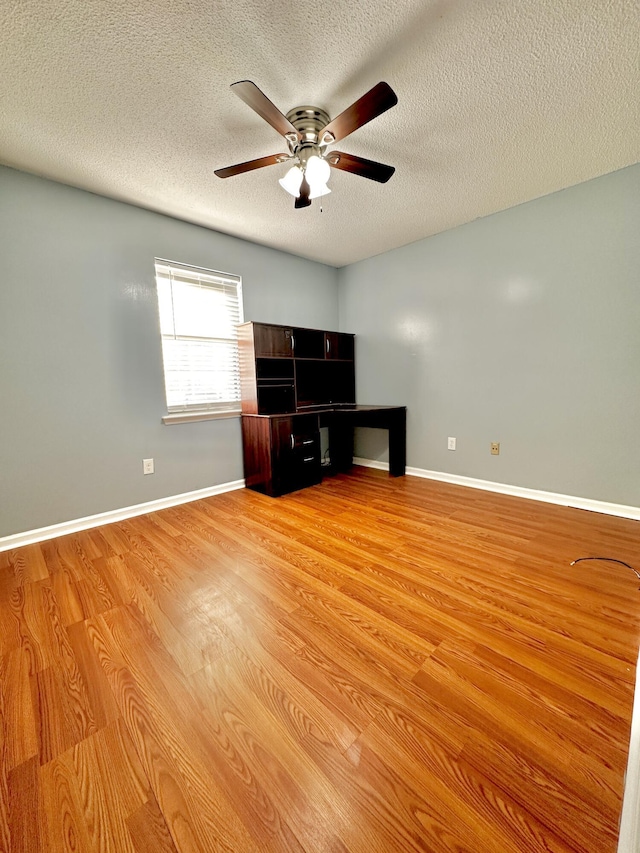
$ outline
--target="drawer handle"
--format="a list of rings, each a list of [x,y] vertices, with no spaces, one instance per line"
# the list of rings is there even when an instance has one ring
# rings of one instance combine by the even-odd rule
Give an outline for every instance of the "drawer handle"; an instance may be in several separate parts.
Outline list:
[[[309,462],[314,461],[315,457],[313,456],[308,456],[310,457],[305,457],[303,458],[303,462]]]
[[[314,442],[313,438],[308,440],[305,440],[301,443],[304,445],[312,445]]]
[[[330,353],[330,340],[331,339],[327,338],[326,343],[326,352],[329,353]]]
[[[295,447],[295,439],[293,433],[291,433],[290,436],[290,444],[292,451]]]

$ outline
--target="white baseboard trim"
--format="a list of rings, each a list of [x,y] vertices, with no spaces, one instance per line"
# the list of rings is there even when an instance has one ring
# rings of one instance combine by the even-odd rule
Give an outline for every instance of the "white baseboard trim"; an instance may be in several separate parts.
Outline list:
[[[640,520],[640,507],[629,506],[522,487],[499,483],[452,474],[411,467],[407,467],[405,472],[409,475],[488,491],[532,500],[577,508],[636,520]],[[381,470],[388,470],[388,463],[354,456],[354,464]]]
[[[245,484],[244,478],[210,487],[167,497],[127,507],[52,525],[33,530],[7,536],[0,538],[0,552],[24,546],[60,536],[85,530],[189,502],[231,491],[244,488]]]
[[[628,757],[621,813],[617,853],[638,853],[640,849],[640,656],[636,668],[636,677]]]

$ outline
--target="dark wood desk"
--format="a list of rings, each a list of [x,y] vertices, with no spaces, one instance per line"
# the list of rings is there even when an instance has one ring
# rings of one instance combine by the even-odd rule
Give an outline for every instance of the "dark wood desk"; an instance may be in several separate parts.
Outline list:
[[[406,407],[351,405],[319,411],[319,427],[328,427],[330,455],[333,468],[338,471],[347,471],[353,465],[353,430],[357,426],[388,430],[389,454],[389,472],[391,476],[404,476],[406,466]]]
[[[277,496],[320,482],[324,473],[348,472],[353,463],[354,427],[359,426],[384,429],[389,433],[389,469],[391,477],[405,475],[406,457],[406,407],[357,405],[315,406],[302,412],[274,414],[242,414],[245,481],[247,487],[273,496]],[[319,429],[323,427],[328,428],[330,464],[328,471],[321,466]]]
[[[324,474],[349,470],[353,463],[354,427],[361,426],[388,430],[391,477],[405,474],[406,452],[406,407],[357,405],[355,386],[355,335],[347,333],[247,321],[238,326],[244,469],[246,486],[275,497],[320,482]],[[331,463],[328,468],[321,464],[320,428],[328,429]]]

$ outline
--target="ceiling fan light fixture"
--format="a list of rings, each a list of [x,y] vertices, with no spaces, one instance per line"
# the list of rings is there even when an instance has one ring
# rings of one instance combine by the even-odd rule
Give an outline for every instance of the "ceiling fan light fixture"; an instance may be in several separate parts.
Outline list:
[[[303,177],[303,171],[297,166],[293,166],[284,177],[279,180],[279,184],[289,193],[296,198],[298,198],[300,194],[300,188]]]
[[[331,192],[327,185],[331,172],[329,163],[323,158],[313,153],[306,161],[304,173],[310,188],[309,193],[309,199],[312,200],[328,194]]]
[[[312,199],[327,195],[330,191],[327,185],[332,167],[381,183],[386,183],[395,171],[394,167],[341,152],[326,152],[325,147],[341,140],[396,105],[398,101],[396,93],[382,80],[332,120],[324,109],[313,106],[294,107],[285,116],[251,80],[241,80],[231,86],[235,94],[278,132],[287,141],[288,153],[275,154],[215,170],[213,174],[222,179],[286,161],[296,163],[278,183],[295,199],[295,210],[309,207]]]

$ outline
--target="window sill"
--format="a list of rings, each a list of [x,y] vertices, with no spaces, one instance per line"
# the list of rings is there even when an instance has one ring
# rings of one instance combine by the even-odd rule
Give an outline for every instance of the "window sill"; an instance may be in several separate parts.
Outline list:
[[[240,417],[241,413],[240,410],[216,412],[183,412],[168,414],[162,417],[162,423],[169,425],[230,418]]]

